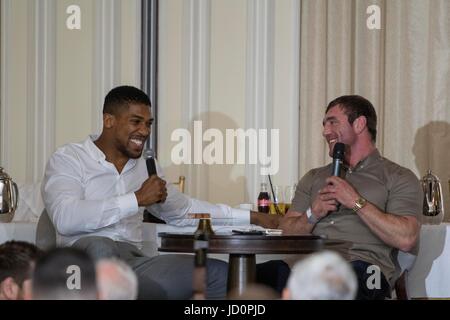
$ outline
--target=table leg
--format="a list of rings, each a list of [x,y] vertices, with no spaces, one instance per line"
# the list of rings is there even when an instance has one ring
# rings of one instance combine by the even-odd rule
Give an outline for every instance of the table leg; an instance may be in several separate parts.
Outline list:
[[[228,293],[232,292],[239,295],[243,293],[247,285],[247,284],[256,282],[256,263],[255,254],[229,254],[228,286]]]

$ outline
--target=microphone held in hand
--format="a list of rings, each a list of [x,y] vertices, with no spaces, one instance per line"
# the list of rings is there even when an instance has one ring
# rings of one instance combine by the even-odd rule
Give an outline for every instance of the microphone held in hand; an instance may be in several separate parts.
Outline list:
[[[147,149],[144,154],[144,158],[146,159],[146,165],[149,178],[150,177],[157,174],[154,156],[153,150],[149,149]]]
[[[342,168],[344,160],[345,152],[345,144],[339,142],[335,144],[333,151],[333,161],[332,172],[332,176],[336,176],[341,177],[342,172]]]
[[[332,176],[335,176],[342,177],[342,168],[344,160],[345,152],[345,144],[339,142],[335,144],[333,151],[333,161],[332,172]],[[340,207],[340,203],[338,203],[337,206],[337,211],[339,211]]]
[[[146,161],[146,165],[149,178],[150,177],[153,175],[157,175],[156,166],[154,157],[154,153],[152,149],[147,149],[144,153],[144,158]],[[161,203],[161,201],[156,202],[159,203]]]
[[[148,175],[149,177],[157,174],[156,169],[155,161],[154,158],[148,158],[147,160],[146,158],[146,163]]]

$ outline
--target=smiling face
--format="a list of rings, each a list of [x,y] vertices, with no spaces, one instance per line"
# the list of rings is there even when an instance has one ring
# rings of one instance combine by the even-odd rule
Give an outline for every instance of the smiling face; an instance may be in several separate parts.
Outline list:
[[[343,143],[348,146],[352,146],[356,140],[357,136],[352,124],[349,123],[348,118],[344,111],[340,106],[341,105],[336,105],[328,110],[328,111],[325,115],[323,122],[323,134],[329,146],[329,154],[332,158],[334,145],[338,142]]]
[[[130,103],[127,108],[125,108],[120,112],[114,116],[113,135],[113,143],[116,149],[126,157],[135,159],[141,156],[145,143],[150,134],[151,126],[153,120],[149,106],[144,104]]]

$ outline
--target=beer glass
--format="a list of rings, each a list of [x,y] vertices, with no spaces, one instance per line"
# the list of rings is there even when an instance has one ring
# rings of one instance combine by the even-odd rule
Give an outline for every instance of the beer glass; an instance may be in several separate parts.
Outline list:
[[[285,198],[285,213],[287,213],[291,206],[293,198],[294,198],[296,189],[296,184],[292,185],[294,186],[288,186],[286,187]]]
[[[277,214],[284,215],[285,211],[285,207],[284,196],[283,187],[278,185],[273,187],[273,198],[270,205],[270,214]]]

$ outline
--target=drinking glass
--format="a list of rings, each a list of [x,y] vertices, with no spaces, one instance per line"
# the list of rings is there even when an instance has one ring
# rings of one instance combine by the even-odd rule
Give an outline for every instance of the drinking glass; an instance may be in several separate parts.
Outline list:
[[[285,205],[283,187],[278,185],[273,187],[273,198],[270,205],[270,214],[277,214],[284,215],[285,211]]]
[[[294,186],[287,186],[285,192],[285,213],[287,213],[291,206],[293,198],[294,198],[296,189],[296,184],[292,185]]]

